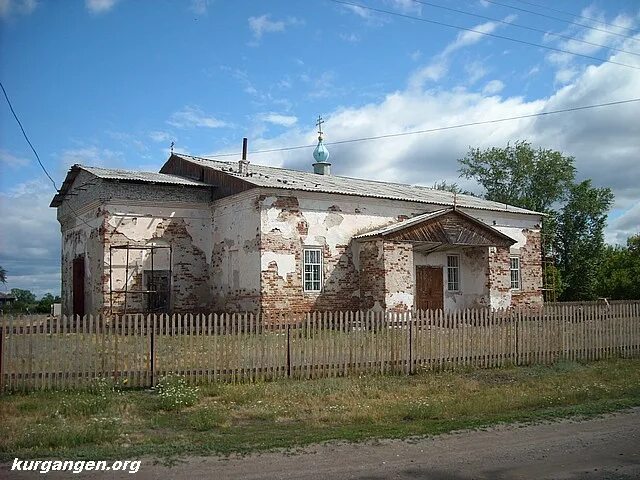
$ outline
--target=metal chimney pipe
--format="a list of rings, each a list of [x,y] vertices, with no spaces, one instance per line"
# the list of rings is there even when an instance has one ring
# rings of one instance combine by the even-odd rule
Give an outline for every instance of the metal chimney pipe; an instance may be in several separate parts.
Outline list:
[[[247,160],[247,154],[248,140],[245,136],[243,139],[242,156],[241,160],[239,162],[239,173],[244,176],[248,176],[248,167],[249,163]]]

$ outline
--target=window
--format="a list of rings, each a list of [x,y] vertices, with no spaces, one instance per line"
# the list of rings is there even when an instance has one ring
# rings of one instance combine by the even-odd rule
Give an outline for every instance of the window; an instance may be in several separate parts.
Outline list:
[[[304,249],[304,262],[303,266],[304,278],[304,292],[320,292],[322,285],[322,251],[319,249]]]
[[[512,256],[510,259],[510,271],[511,285],[511,289],[518,290],[521,288],[521,280],[520,261],[520,257],[516,256]]]
[[[459,255],[447,255],[447,290],[450,291],[456,292],[460,290],[460,266]]]

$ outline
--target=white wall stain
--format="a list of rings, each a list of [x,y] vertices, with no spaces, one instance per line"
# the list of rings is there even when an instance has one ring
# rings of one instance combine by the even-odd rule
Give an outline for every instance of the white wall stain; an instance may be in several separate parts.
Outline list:
[[[296,270],[296,259],[294,254],[282,254],[271,252],[263,252],[261,260],[261,267],[262,271],[267,271],[269,266],[273,262],[275,262],[277,267],[278,275],[286,280],[287,274],[294,274]]]

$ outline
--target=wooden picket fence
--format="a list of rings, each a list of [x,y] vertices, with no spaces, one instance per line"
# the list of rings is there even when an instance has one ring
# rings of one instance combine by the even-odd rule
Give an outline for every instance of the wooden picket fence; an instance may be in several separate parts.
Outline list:
[[[590,304],[578,305],[551,304],[535,309],[485,310],[404,312],[333,312],[294,314],[129,315],[108,317],[56,318],[37,316],[3,317],[0,333],[0,389],[5,390],[58,389],[80,387],[99,377],[112,378],[121,384],[136,387],[152,387],[164,375],[174,372],[194,382],[253,382],[287,377],[301,379],[367,374],[412,373],[420,369],[445,369],[470,366],[487,368],[508,365],[548,364],[562,360],[595,360],[612,356],[640,356],[640,302],[621,302],[609,305]]]

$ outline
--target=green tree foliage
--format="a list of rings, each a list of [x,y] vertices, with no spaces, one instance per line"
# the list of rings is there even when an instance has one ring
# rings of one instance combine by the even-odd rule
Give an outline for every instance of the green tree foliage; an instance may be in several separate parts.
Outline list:
[[[51,308],[51,304],[60,302],[61,298],[58,296],[54,296],[50,293],[46,294],[38,301],[36,295],[28,290],[15,288],[11,290],[11,294],[15,296],[16,300],[5,309],[5,312],[12,313],[49,313]]]
[[[610,189],[593,187],[590,180],[574,184],[575,171],[574,158],[556,151],[540,148],[534,149],[529,142],[521,141],[503,148],[495,147],[484,150],[471,148],[465,157],[459,160],[461,177],[476,179],[485,190],[484,198],[545,213],[542,232],[544,238],[554,240],[545,242],[545,255],[554,255],[557,265],[543,273],[547,285],[554,285],[561,300],[591,299],[598,295],[598,273],[605,251],[603,234],[607,213],[613,201],[613,195]]]
[[[628,238],[626,247],[616,246],[606,246],[598,274],[597,288],[598,296],[614,299],[632,299],[636,300],[640,299],[640,233]]]
[[[446,191],[457,194],[476,196],[474,193],[467,190],[462,189],[457,183],[447,183],[444,179],[443,181],[434,183],[433,188],[437,190]]]
[[[5,269],[1,266],[0,267],[0,281],[1,283],[6,284],[6,277],[7,273]]]
[[[609,188],[599,188],[591,186],[591,180],[586,180],[570,187],[568,200],[558,218],[558,227],[556,237],[556,244],[559,254],[559,267],[561,271],[564,287],[561,299],[571,300],[592,299],[597,298],[597,277],[605,253],[604,230],[606,223],[607,213],[613,201],[614,196]]]
[[[548,212],[554,203],[566,198],[567,190],[573,181],[575,173],[574,158],[555,151],[539,148],[535,150],[527,141],[519,141],[513,145],[509,144],[504,148],[495,147],[485,150],[470,148],[464,159],[459,159],[461,177],[472,178],[478,181],[486,191],[485,198],[491,200],[541,212]]]

